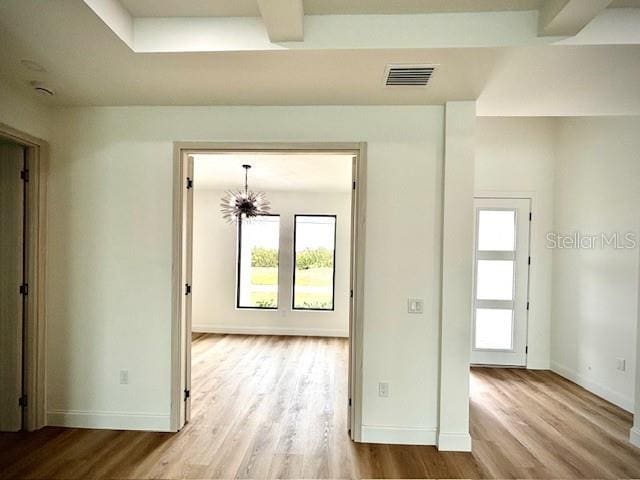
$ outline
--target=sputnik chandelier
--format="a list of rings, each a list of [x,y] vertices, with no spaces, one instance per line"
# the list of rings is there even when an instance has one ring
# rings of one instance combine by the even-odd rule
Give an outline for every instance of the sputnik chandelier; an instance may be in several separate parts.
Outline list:
[[[241,219],[250,219],[260,215],[266,215],[270,210],[270,204],[264,192],[253,192],[248,189],[248,172],[251,166],[246,164],[241,166],[245,169],[245,177],[244,190],[230,191],[225,192],[220,205],[223,218],[230,223],[236,223]]]

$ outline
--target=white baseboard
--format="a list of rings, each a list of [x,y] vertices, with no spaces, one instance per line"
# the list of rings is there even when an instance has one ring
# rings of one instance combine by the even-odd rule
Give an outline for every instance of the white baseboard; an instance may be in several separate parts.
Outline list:
[[[47,412],[47,425],[50,426],[103,429],[124,430],[135,430],[161,432],[167,432],[172,431],[170,427],[170,415],[108,412],[83,411],[71,410],[51,410]]]
[[[408,427],[382,426],[362,425],[361,438],[362,443],[400,444],[405,445],[436,445],[436,428],[423,427]]]
[[[438,434],[438,441],[437,443],[439,451],[447,451],[470,452],[472,451],[472,442],[470,434],[466,433],[448,433],[444,432]]]
[[[639,427],[635,427],[630,430],[630,443],[635,446],[640,448],[640,429]]]
[[[343,337],[348,338],[348,331],[337,329],[303,328],[293,327],[245,326],[233,326],[194,324],[191,331],[198,333],[238,334],[253,335],[272,335],[295,336],[311,336],[334,337]]]
[[[551,362],[551,370],[561,376],[581,386],[592,393],[602,398],[627,411],[633,413],[634,407],[634,402],[632,398],[629,398],[604,386],[590,380],[579,374],[573,370],[566,367],[555,362]]]

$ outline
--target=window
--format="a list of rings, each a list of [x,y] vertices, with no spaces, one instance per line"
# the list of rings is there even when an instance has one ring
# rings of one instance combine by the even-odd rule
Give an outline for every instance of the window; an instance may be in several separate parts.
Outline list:
[[[336,215],[294,215],[294,252],[293,309],[312,310],[334,310],[334,304]]]
[[[279,215],[263,215],[248,220],[243,218],[238,224],[238,261],[237,308],[278,309],[278,279],[279,235],[280,220]]]

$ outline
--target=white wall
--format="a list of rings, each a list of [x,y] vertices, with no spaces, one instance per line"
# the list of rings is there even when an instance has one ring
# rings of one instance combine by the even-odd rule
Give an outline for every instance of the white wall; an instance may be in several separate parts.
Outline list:
[[[227,333],[242,333],[340,336],[347,337],[349,333],[351,192],[266,192],[271,203],[271,212],[280,215],[279,296],[279,310],[236,309],[237,228],[224,220],[219,212],[220,199],[225,192],[197,187],[199,179],[195,178],[194,201],[193,314],[193,331]],[[334,311],[292,311],[293,231],[294,214],[336,214],[336,233],[335,284]],[[350,186],[352,178],[345,178],[343,183]],[[352,157],[345,157],[345,162],[350,162]]]
[[[438,444],[439,450],[471,451],[471,438],[469,432],[469,377],[471,317],[473,239],[474,233],[473,206],[476,118],[475,102],[448,102],[446,106],[445,123],[446,135],[443,167],[442,226],[442,277],[441,290],[442,294],[439,392],[440,398]]]
[[[438,299],[443,147],[443,107],[415,106],[411,107],[136,107],[57,109],[55,117],[49,190],[48,341],[49,420],[54,424],[161,428],[169,427],[170,391],[172,156],[173,140],[248,141],[368,141],[366,245],[364,298],[363,421],[370,439],[434,443],[438,419],[439,319]],[[408,296],[425,299],[424,315],[408,315],[406,304]],[[390,383],[390,397],[378,398],[377,385],[381,380]],[[119,385],[119,369],[129,369],[130,385]]]
[[[35,101],[32,97],[8,84],[0,82],[0,122],[28,134],[49,141],[51,129],[51,122],[52,118],[50,109]]]
[[[635,390],[635,398],[634,421],[630,434],[630,440],[633,445],[640,447],[640,352],[640,279],[639,277],[638,288],[639,286],[638,295],[638,321],[636,329],[636,351]],[[640,278],[640,271],[639,276]]]
[[[550,348],[552,253],[545,245],[545,234],[553,229],[553,188],[555,161],[555,130],[557,120],[549,118],[503,117],[479,117],[477,121],[477,144],[475,168],[475,196],[490,195],[494,196],[515,195],[531,198],[533,218],[531,225],[530,247],[532,260],[530,271],[530,307],[528,319],[528,345],[527,368],[538,369],[548,369],[550,365]]]
[[[636,361],[636,332],[638,317],[638,249],[626,250],[608,247],[592,249],[554,249],[553,254],[553,290],[551,359],[552,369],[629,411],[633,410]],[[555,181],[555,231],[562,233],[580,232],[584,234],[640,232],[638,209],[640,202],[640,117],[609,118],[572,118],[559,120],[557,151],[558,164]],[[616,358],[625,358],[627,367],[625,373],[616,369]]]

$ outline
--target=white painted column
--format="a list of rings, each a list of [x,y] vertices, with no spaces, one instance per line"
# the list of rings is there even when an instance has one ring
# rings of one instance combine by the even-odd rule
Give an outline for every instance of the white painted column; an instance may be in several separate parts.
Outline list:
[[[638,321],[636,329],[637,340],[636,345],[636,358],[635,381],[635,398],[634,421],[633,426],[630,432],[630,442],[635,446],[640,447],[640,282],[639,280],[638,291]],[[640,271],[639,276],[640,278]]]
[[[442,253],[442,281],[439,412],[438,449],[447,451],[471,451],[471,438],[469,432],[469,375],[473,257],[474,216],[473,211],[476,107],[475,102],[447,102],[445,110],[445,136]]]

